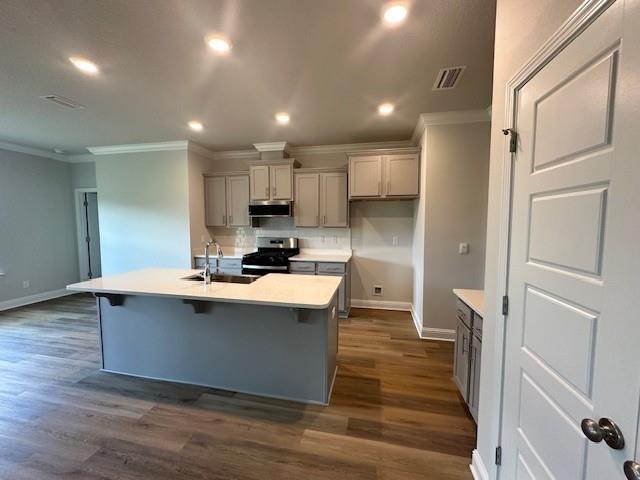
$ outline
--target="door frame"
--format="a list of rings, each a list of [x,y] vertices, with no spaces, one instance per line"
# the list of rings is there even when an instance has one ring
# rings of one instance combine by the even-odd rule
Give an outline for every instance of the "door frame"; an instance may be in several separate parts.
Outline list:
[[[87,272],[88,265],[86,258],[86,254],[84,234],[82,211],[83,209],[83,197],[85,193],[98,193],[96,188],[74,188],[74,195],[75,218],[76,228],[76,237],[78,261],[78,271],[80,281],[84,278],[83,272]]]
[[[495,328],[493,337],[494,349],[483,348],[482,365],[494,366],[488,371],[482,375],[481,392],[495,392],[491,404],[487,428],[492,444],[499,448],[502,439],[504,388],[504,358],[506,323],[508,316],[502,315],[503,296],[508,294],[509,253],[510,247],[513,161],[514,157],[510,150],[509,137],[505,135],[505,140],[502,147],[502,177],[499,190],[500,200],[498,208],[498,226],[497,287],[494,298],[487,298],[487,302],[493,303],[496,314]],[[619,0],[585,0],[558,29],[524,64],[506,84],[505,93],[505,109],[502,115],[502,125],[498,128],[512,128],[517,117],[517,97],[520,90],[543,68],[550,62],[570,43],[576,38],[609,7]],[[490,465],[485,465],[477,450],[474,450],[470,467],[475,480],[486,480],[500,478],[499,466],[494,464],[492,456]],[[497,126],[497,122],[492,123]]]

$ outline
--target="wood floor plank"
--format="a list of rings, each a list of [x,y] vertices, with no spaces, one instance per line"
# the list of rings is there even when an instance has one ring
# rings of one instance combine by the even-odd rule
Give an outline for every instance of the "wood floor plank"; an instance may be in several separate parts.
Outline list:
[[[101,372],[95,299],[88,295],[76,295],[0,313],[0,478],[15,480],[83,479],[224,480],[344,480],[470,480],[468,465],[475,440],[475,426],[452,380],[453,345],[448,342],[418,340],[410,315],[405,312],[353,309],[349,319],[340,322],[338,371],[330,406],[308,405],[195,386],[169,383]]]

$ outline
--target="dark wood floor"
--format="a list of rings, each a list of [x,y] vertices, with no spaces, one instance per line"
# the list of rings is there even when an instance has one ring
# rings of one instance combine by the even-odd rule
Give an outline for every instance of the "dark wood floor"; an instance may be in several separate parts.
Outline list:
[[[340,325],[339,371],[330,407],[307,406],[196,387],[145,380],[105,373],[98,371],[97,324],[93,298],[79,295],[0,313],[0,480],[62,479],[227,479],[260,480],[283,479],[307,480],[316,479],[452,480],[472,478],[467,467],[475,440],[475,427],[450,380],[452,367],[452,344],[418,340],[407,313],[353,309],[351,318]]]

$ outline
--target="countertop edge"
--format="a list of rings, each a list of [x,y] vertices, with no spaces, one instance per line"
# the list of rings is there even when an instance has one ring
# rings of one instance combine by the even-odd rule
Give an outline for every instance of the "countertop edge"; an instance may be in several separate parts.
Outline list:
[[[453,289],[453,294],[466,304],[470,308],[479,315],[484,318],[484,290],[466,289],[459,289],[455,288],[457,289]],[[475,296],[482,296],[482,305],[477,304],[479,303],[478,298],[472,298]]]

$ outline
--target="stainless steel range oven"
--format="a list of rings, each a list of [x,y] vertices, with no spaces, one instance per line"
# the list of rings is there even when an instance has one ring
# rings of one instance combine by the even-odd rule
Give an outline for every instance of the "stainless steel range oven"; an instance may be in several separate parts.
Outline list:
[[[298,242],[298,238],[276,237],[258,237],[256,240],[257,252],[251,253],[243,256],[242,263],[242,274],[264,275],[268,273],[289,273],[289,257],[299,254]]]

